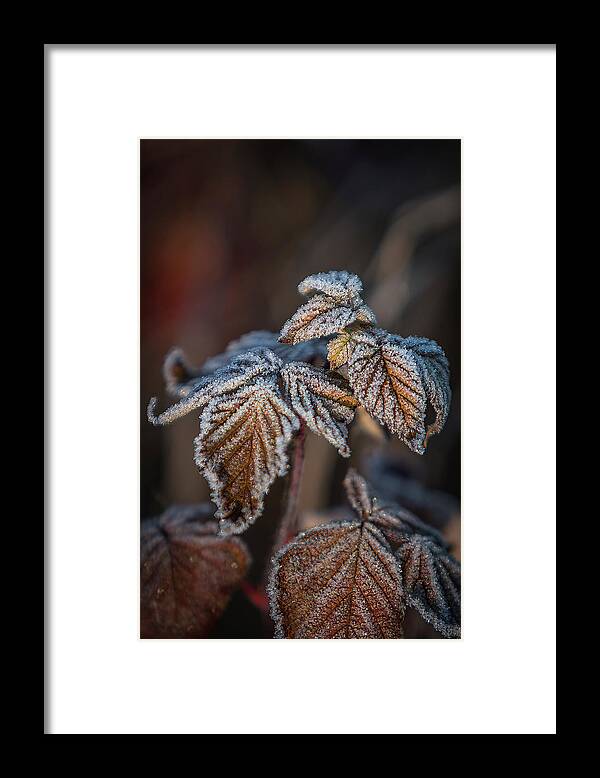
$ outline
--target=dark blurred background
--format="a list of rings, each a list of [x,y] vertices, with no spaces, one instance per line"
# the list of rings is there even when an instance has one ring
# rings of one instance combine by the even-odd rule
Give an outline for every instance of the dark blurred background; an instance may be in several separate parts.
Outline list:
[[[161,369],[164,356],[174,344],[182,347],[193,364],[221,352],[230,341],[255,328],[276,331],[303,301],[295,287],[309,273],[344,268],[362,277],[366,299],[383,327],[404,336],[415,334],[439,341],[450,361],[453,398],[451,413],[443,432],[432,438],[424,457],[412,453],[397,440],[386,441],[369,419],[359,418],[352,433],[353,463],[387,494],[443,529],[460,556],[460,140],[142,140],[140,150],[141,194],[141,517],[157,515],[169,504],[209,500],[208,487],[193,463],[193,441],[199,423],[194,413],[166,428],[154,428],[145,421],[148,398],[159,395],[162,409],[171,403],[163,391]],[[341,481],[348,465],[325,440],[309,433],[300,502],[301,526],[318,523],[325,510],[343,503]],[[277,484],[268,496],[265,514],[245,536],[250,545],[266,549],[276,521]]]

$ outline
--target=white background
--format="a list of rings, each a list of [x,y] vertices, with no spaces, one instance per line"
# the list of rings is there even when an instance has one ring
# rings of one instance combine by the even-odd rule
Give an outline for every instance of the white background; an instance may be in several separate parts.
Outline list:
[[[49,692],[47,731],[54,733],[546,733],[555,732],[555,49],[277,49],[113,49],[48,46],[45,56],[48,70],[49,196],[48,240],[51,409],[48,512]],[[462,138],[463,170],[463,639],[392,641],[138,640],[139,363],[138,139],[142,137],[199,137]]]

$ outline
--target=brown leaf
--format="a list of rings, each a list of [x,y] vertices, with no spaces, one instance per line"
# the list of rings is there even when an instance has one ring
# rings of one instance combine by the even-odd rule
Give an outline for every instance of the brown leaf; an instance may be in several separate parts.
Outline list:
[[[448,544],[439,532],[399,506],[381,501],[375,496],[372,489],[362,476],[351,468],[346,476],[344,484],[350,503],[358,515],[374,524],[385,537],[400,562],[404,591],[408,604],[416,609],[423,618],[446,637],[460,637],[460,563],[448,553]]]
[[[232,392],[242,386],[249,385],[255,378],[266,377],[270,378],[277,375],[282,365],[282,361],[270,350],[261,348],[256,348],[236,356],[212,374],[200,377],[189,391],[182,395],[182,399],[158,415],[155,412],[158,398],[152,398],[149,403],[147,413],[149,422],[157,426],[169,424],[194,410],[199,411],[206,407],[209,401],[218,395]]]
[[[275,479],[288,470],[288,445],[304,419],[309,427],[332,443],[343,456],[348,456],[348,424],[352,421],[357,403],[345,379],[303,362],[290,362],[286,364],[270,349],[256,347],[235,357],[211,374],[200,378],[192,390],[175,404],[160,414],[155,413],[156,399],[150,401],[147,418],[155,425],[169,424],[190,411],[200,411],[200,433],[195,439],[195,462],[210,484],[212,497],[218,508],[217,515],[222,533],[241,533],[262,513],[264,498]]]
[[[406,602],[445,637],[460,637],[460,565],[448,552],[446,543],[439,532],[399,506],[379,500],[368,483],[351,467],[344,482],[349,500],[357,516],[355,520],[330,521],[301,534],[278,553],[273,561],[269,590],[272,617],[276,623],[276,637],[400,637]]]
[[[356,333],[352,341],[352,349],[348,365],[348,377],[356,397],[370,414],[417,453],[423,453],[426,432],[424,424],[426,408],[426,396],[417,363],[411,352],[386,341],[387,332],[376,330]]]
[[[293,435],[300,427],[300,419],[283,398],[280,386],[280,373],[283,363],[271,350],[257,347],[236,357],[209,376],[204,377],[191,393],[159,415],[155,414],[155,398],[149,403],[148,418],[155,425],[168,424],[193,410],[201,411],[199,435],[194,440],[196,463],[211,487],[211,495],[218,509],[215,515],[220,521],[220,532],[224,534],[243,532],[262,513],[264,498],[276,477],[284,475],[288,467],[287,447]]]
[[[327,345],[327,355],[330,366],[330,368],[334,370],[338,369],[344,365],[349,361],[351,350],[350,342],[352,338],[353,334],[348,328],[334,338],[329,341]]]
[[[426,436],[425,445],[430,436],[439,433],[446,422],[449,412],[451,400],[451,390],[449,380],[449,365],[447,357],[440,346],[434,341],[424,338],[412,336],[403,339],[396,336],[391,336],[404,347],[410,349],[416,357],[429,401],[433,407],[436,415],[434,422],[428,426]]]
[[[360,335],[364,334],[367,339],[369,339],[369,333],[383,333],[384,331],[373,327],[367,323],[355,321],[342,330],[335,338],[331,338],[327,343],[327,356],[331,370],[338,370],[349,362],[355,346],[361,342]]]
[[[159,518],[143,521],[141,531],[141,638],[201,638],[208,634],[227,605],[233,591],[241,584],[250,564],[250,556],[245,544],[238,538],[221,538],[216,536],[217,524],[206,519],[212,518],[212,507],[209,503],[190,506],[172,506]]]
[[[354,397],[346,380],[320,369],[301,362],[292,362],[283,367],[281,374],[288,400],[294,410],[307,424],[312,431],[323,436],[345,457],[351,455],[348,443],[348,425],[353,419],[357,401]]]
[[[195,461],[210,484],[212,497],[218,508],[216,518],[220,519],[221,533],[241,533],[262,514],[264,498],[275,479],[285,473],[288,467],[287,447],[295,431],[299,430],[299,421],[294,412],[282,398],[275,376],[263,376],[230,392],[215,394],[205,407],[200,420],[200,432],[195,441]]]
[[[382,533],[369,522],[352,521],[322,525],[301,534],[278,553],[274,559],[269,588],[271,611],[276,627],[276,637],[299,638],[398,638],[402,636],[402,623],[404,612],[400,567]]]
[[[356,331],[345,346],[349,351],[348,378],[355,395],[368,412],[389,430],[407,444],[412,451],[420,454],[424,453],[428,437],[441,429],[447,417],[450,400],[449,376],[447,359],[439,346],[432,341],[420,338],[402,338],[378,329],[373,328]],[[425,421],[428,399],[436,413],[436,421],[426,429]]]
[[[415,608],[424,619],[447,638],[459,638],[461,613],[460,608],[460,564],[431,538],[416,534],[399,545],[396,554],[402,565],[403,578],[408,604]]]
[[[356,319],[352,308],[340,305],[336,300],[325,295],[320,294],[313,297],[298,309],[294,315],[283,325],[280,335],[280,342],[294,344],[310,339],[325,336],[339,331]]]

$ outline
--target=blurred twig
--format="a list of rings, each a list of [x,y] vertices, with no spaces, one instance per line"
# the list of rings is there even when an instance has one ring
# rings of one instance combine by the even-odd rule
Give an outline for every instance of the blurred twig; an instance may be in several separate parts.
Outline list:
[[[365,280],[371,288],[367,301],[377,316],[379,324],[386,328],[393,328],[393,324],[398,320],[411,292],[409,285],[409,267],[419,243],[429,235],[443,230],[459,221],[460,215],[460,192],[458,187],[453,187],[435,195],[407,203],[398,209],[378,248],[365,271]]]

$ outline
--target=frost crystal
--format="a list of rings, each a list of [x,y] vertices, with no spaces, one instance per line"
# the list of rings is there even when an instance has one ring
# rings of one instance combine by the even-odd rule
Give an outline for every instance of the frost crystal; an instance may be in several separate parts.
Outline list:
[[[297,414],[305,421],[310,429],[326,438],[345,458],[351,454],[348,444],[348,424],[352,421],[357,403],[346,381],[340,377],[329,374],[324,371],[301,362],[291,362],[280,371],[288,400]]]
[[[280,336],[280,342],[294,344],[307,340],[341,332],[345,327],[356,321],[371,324],[375,324],[375,316],[369,307],[364,304],[360,296],[362,285],[358,277],[345,271],[332,271],[307,277],[298,287],[302,295],[313,295],[310,300],[299,308],[296,313],[283,325]]]

